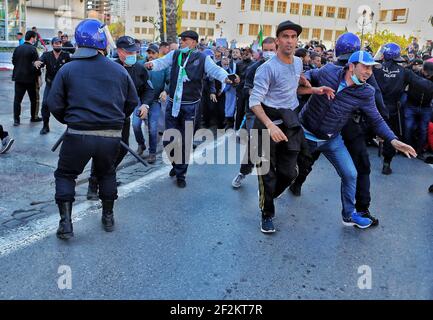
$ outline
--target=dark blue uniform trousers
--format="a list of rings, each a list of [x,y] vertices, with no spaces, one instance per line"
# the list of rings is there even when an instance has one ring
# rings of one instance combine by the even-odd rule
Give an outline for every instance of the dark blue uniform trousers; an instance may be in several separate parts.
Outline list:
[[[55,198],[56,202],[61,202],[65,201],[72,202],[75,200],[75,191],[76,179],[83,171],[90,159],[93,159],[95,174],[98,180],[99,188],[99,196],[101,200],[113,200],[117,199],[117,191],[115,165],[115,161],[119,153],[120,145],[120,138],[105,137],[71,134],[66,134],[59,155],[58,167],[54,174],[56,185],[56,191]]]

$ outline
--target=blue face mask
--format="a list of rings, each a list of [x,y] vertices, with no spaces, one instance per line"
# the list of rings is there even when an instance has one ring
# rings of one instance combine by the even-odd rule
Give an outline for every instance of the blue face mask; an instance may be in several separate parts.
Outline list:
[[[190,51],[189,47],[187,47],[179,49],[182,53],[188,53]]]
[[[128,65],[133,65],[137,62],[137,58],[136,55],[130,55],[125,58],[125,62],[124,63]]]
[[[354,73],[351,77],[352,81],[357,85],[359,86],[364,84],[364,82],[361,82]]]

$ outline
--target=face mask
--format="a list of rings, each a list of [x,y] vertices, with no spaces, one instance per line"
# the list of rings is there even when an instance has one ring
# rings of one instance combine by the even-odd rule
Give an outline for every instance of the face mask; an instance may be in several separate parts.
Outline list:
[[[263,58],[266,60],[268,60],[275,56],[275,52],[269,51],[264,51],[263,54]]]
[[[351,77],[352,81],[357,85],[359,86],[364,84],[364,82],[361,82],[354,73]]]
[[[186,48],[182,48],[180,49],[181,53],[188,53],[190,51],[189,47],[184,47]]]
[[[126,57],[124,63],[131,66],[135,64],[137,60],[136,55],[130,55]]]
[[[52,49],[56,52],[59,52],[63,49],[59,48],[54,48]]]

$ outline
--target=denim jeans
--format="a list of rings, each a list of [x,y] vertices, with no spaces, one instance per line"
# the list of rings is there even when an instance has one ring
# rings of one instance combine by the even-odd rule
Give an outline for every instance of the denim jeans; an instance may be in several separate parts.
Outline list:
[[[150,105],[147,122],[148,120],[149,138],[149,153],[153,154],[156,153],[157,144],[158,138],[158,122],[160,114],[161,108],[161,104],[157,101],[155,101]],[[133,119],[132,124],[134,133],[136,140],[139,145],[145,145],[145,141],[144,136],[142,130],[142,123],[144,122],[137,114],[138,106],[133,113]]]
[[[357,178],[357,172],[354,163],[342,139],[341,135],[336,136],[336,137],[324,142],[315,142],[307,139],[311,153],[318,151],[322,152],[334,167],[341,179],[341,198],[343,209],[342,214],[344,218],[348,218],[356,211],[355,206],[355,201]]]
[[[405,141],[417,149],[418,153],[424,149],[426,142],[428,125],[430,121],[432,112],[432,107],[416,107],[409,104],[404,109],[405,135]],[[413,137],[414,132],[416,128],[418,128],[419,134],[419,139],[416,147]]]

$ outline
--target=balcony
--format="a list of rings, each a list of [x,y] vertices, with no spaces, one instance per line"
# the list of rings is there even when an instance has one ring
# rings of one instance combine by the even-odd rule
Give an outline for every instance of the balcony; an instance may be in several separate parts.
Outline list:
[[[58,10],[59,7],[66,5],[70,5],[70,0],[28,0],[26,3],[28,8],[34,8],[47,9]]]

